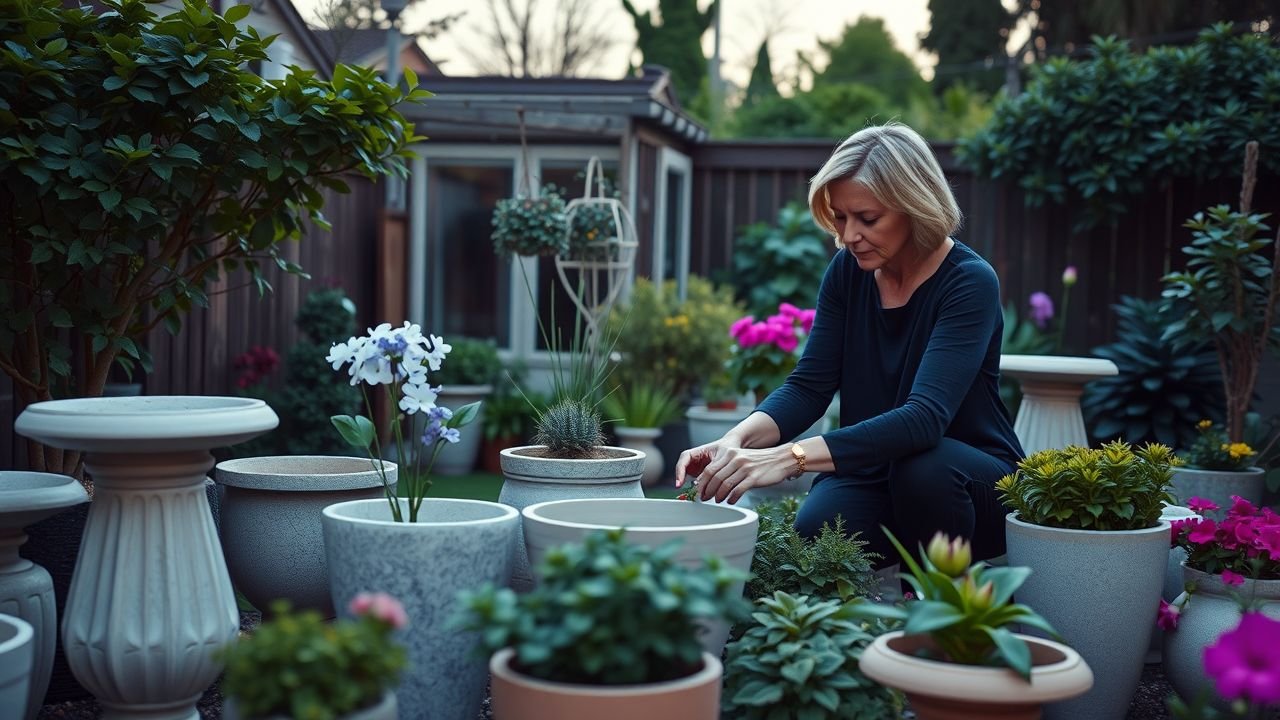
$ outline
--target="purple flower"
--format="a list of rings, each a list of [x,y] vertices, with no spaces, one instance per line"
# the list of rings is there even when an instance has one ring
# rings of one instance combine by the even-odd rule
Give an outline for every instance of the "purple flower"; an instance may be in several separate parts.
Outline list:
[[[1029,299],[1030,316],[1038,328],[1045,330],[1049,322],[1054,318],[1054,307],[1052,299],[1045,293],[1039,291],[1032,294]]]
[[[1250,612],[1243,615],[1239,625],[1235,629],[1221,635],[1215,643],[1203,649],[1203,660],[1206,673],[1214,680],[1219,694],[1229,700],[1240,698],[1262,705],[1280,702],[1280,622],[1256,612]]]

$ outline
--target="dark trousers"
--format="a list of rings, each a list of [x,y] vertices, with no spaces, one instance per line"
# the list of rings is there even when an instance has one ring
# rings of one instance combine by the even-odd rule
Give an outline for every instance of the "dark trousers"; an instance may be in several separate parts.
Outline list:
[[[974,560],[994,558],[1005,553],[1005,508],[999,500],[993,485],[1012,470],[1006,463],[978,449],[946,437],[937,447],[890,463],[887,478],[879,481],[822,474],[816,481],[797,514],[797,531],[804,537],[816,537],[824,524],[842,516],[846,534],[860,533],[868,543],[867,550],[881,556],[874,561],[877,570],[900,562],[899,555],[880,528],[886,526],[912,554],[918,553],[918,544],[927,544],[936,531],[971,539]]]

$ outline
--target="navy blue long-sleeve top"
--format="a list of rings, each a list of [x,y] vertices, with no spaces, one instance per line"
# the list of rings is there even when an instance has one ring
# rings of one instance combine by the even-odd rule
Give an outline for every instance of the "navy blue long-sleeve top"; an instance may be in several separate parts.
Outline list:
[[[860,269],[851,253],[839,251],[827,269],[819,291],[815,319],[803,355],[788,379],[757,408],[775,420],[784,442],[793,439],[823,415],[835,391],[840,390],[840,427],[823,435],[834,462],[836,476],[883,480],[892,461],[930,449],[949,436],[1008,463],[1011,471],[1023,454],[998,391],[999,367],[1003,321],[997,277],[992,267],[973,250],[956,241],[940,268],[917,289],[904,306],[884,309],[873,273]]]

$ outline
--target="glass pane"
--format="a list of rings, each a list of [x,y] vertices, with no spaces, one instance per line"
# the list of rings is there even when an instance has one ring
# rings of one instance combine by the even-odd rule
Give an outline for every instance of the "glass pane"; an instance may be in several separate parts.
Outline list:
[[[429,256],[426,316],[431,324],[428,330],[446,337],[459,336],[495,338],[500,347],[510,347],[509,327],[510,287],[509,261],[498,257],[491,243],[491,216],[497,201],[513,194],[513,165],[507,161],[485,162],[449,161],[445,163],[429,162],[427,215]]]
[[[668,169],[666,175],[666,209],[664,233],[664,256],[662,260],[662,276],[666,282],[675,282],[679,280],[678,263],[683,254],[683,245],[687,240],[682,237],[683,221],[687,211],[683,206],[685,174]],[[680,297],[684,298],[684,288],[681,284],[678,293]]]

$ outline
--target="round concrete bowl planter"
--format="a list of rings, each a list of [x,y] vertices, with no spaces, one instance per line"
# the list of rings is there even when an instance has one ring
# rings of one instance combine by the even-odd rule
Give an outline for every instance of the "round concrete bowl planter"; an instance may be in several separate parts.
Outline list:
[[[11,719],[23,718],[26,714],[39,709],[38,703],[33,709],[29,704],[31,676],[34,667],[36,650],[34,646],[35,632],[32,626],[23,619],[0,613],[0,717]]]
[[[566,720],[572,718],[598,718],[612,720],[718,720],[721,688],[722,666],[716,655],[703,652],[703,668],[693,675],[667,682],[618,686],[603,686],[548,682],[524,675],[512,667],[514,649],[504,649],[494,654],[489,663],[493,712],[496,720]]]
[[[544,446],[520,446],[502,450],[500,454],[504,480],[498,500],[519,510],[538,503],[553,500],[588,498],[644,498],[641,482],[646,456],[637,450],[607,446],[599,448],[606,457],[599,459],[558,459],[537,456]],[[515,564],[512,576],[512,588],[519,590],[529,589],[533,582],[523,534],[517,533]]]
[[[1017,593],[1016,600],[1033,608],[1059,632],[1067,644],[1080,653],[1095,673],[1095,685],[1086,695],[1045,708],[1045,717],[1051,720],[1123,720],[1138,684],[1160,600],[1169,553],[1170,523],[1164,519],[1152,528],[1124,531],[1100,531],[1054,528],[1022,522],[1013,512],[1005,518],[1009,566],[1029,566],[1033,572]]]
[[[321,514],[324,507],[349,500],[385,498],[382,477],[369,458],[330,456],[267,456],[224,461],[215,467],[217,481],[222,489],[220,536],[232,582],[251,604],[268,614],[273,600],[287,598],[295,608],[312,608],[333,618],[321,525]],[[393,491],[397,480],[397,466],[393,463],[383,464]]]
[[[662,434],[662,428],[648,428],[621,426],[614,426],[611,431],[617,436],[620,447],[641,452],[645,454],[645,462],[641,481],[643,486],[652,486],[658,483],[662,478],[664,467],[664,459],[662,454],[655,443]]]
[[[478,715],[488,674],[484,658],[476,656],[480,638],[473,633],[452,630],[450,622],[458,610],[457,598],[459,591],[476,589],[487,583],[503,586],[509,581],[520,517],[516,509],[498,503],[460,499],[427,499],[421,504],[417,522],[394,522],[387,500],[353,500],[325,507],[321,516],[332,599],[341,616],[348,616],[347,605],[360,592],[387,592],[401,601],[408,617],[408,625],[397,633],[397,639],[408,651],[408,665],[397,691],[399,705],[404,716],[432,720],[472,720]],[[408,518],[408,501],[400,498],[402,516]]]
[[[394,692],[387,691],[376,705],[341,716],[337,720],[397,720],[398,716],[397,698]],[[246,717],[239,712],[238,704],[235,698],[229,697],[224,700],[222,708],[222,720],[291,720],[287,716],[279,715],[257,718]]]
[[[729,565],[745,573],[750,570],[758,534],[759,516],[750,509],[678,500],[625,499],[584,499],[543,502],[527,507],[522,511],[525,537],[531,564],[536,568],[549,549],[565,544],[580,542],[589,533],[603,529],[626,528],[626,541],[632,544],[657,547],[677,539],[683,540],[675,559],[687,567],[701,567],[705,555],[719,556]],[[704,650],[719,658],[729,634],[729,625],[723,622],[704,622],[701,640]]]
[[[1163,634],[1163,665],[1166,676],[1176,692],[1186,701],[1192,702],[1204,691],[1213,706],[1226,713],[1230,713],[1230,703],[1217,694],[1215,687],[1204,671],[1203,649],[1240,623],[1241,613],[1237,596],[1257,603],[1257,611],[1280,621],[1280,580],[1256,580],[1246,578],[1240,586],[1226,586],[1219,575],[1213,575],[1184,566],[1184,583],[1195,587],[1183,604],[1176,629]]]
[[[1230,508],[1233,502],[1231,496],[1239,496],[1256,505],[1261,505],[1265,488],[1265,473],[1262,468],[1254,467],[1239,471],[1219,470],[1204,470],[1182,467],[1173,469],[1170,491],[1181,505],[1185,505],[1190,498],[1198,497],[1210,500],[1222,508]]]
[[[1030,645],[1033,664],[1030,683],[1008,668],[965,665],[918,658],[917,652],[935,647],[928,635],[904,636],[902,630],[881,635],[865,649],[859,663],[860,670],[872,680],[904,692],[918,720],[955,720],[961,718],[999,718],[1003,720],[1039,720],[1043,705],[1078,696],[1087,691],[1093,683],[1093,675],[1087,663],[1070,647],[1046,639],[1018,635]]]
[[[482,401],[477,414],[470,427],[461,431],[459,443],[446,443],[441,449],[432,470],[433,474],[446,475],[460,475],[470,473],[476,466],[479,458],[485,407]],[[455,385],[444,387],[436,401],[437,405],[455,409],[474,402],[481,401],[490,396],[493,390],[492,385]],[[415,437],[421,436],[421,429],[417,429]]]

